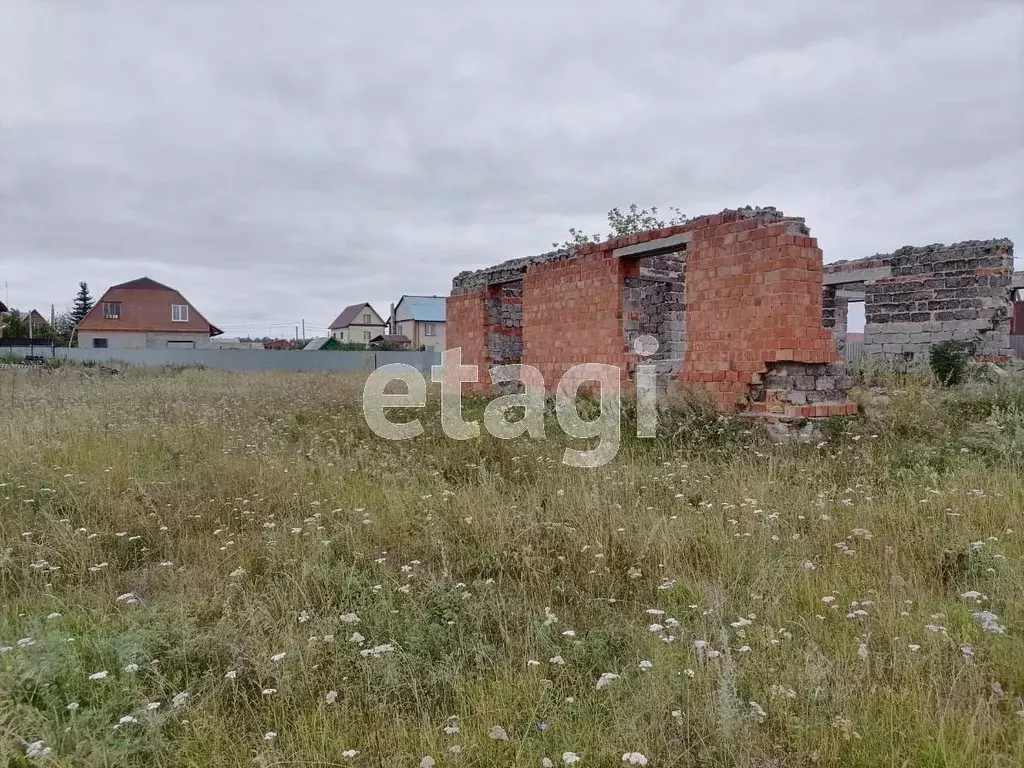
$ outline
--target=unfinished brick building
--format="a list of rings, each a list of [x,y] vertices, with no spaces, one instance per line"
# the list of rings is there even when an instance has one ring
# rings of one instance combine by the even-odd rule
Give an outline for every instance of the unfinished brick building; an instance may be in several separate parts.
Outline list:
[[[639,336],[655,336],[660,346],[652,358],[666,387],[678,382],[708,390],[721,410],[797,418],[853,414],[857,407],[844,396],[851,383],[840,360],[832,334],[822,323],[823,254],[801,218],[787,217],[773,208],[746,208],[700,217],[682,225],[585,246],[575,252],[557,251],[455,276],[448,304],[448,348],[462,347],[463,362],[485,371],[490,365],[526,363],[538,368],[552,388],[569,368],[580,363],[601,363],[620,367],[623,387],[632,385],[636,364],[647,359],[635,353],[633,343]],[[477,390],[493,389],[483,372]]]
[[[823,323],[833,331],[840,346],[845,338],[849,303],[862,300],[866,319],[863,354],[868,357],[891,357],[919,363],[933,344],[943,341],[961,341],[975,357],[999,361],[1014,355],[1010,339],[1016,289],[1024,288],[1024,273],[1013,273],[1013,242],[1003,239],[903,248],[891,253],[857,260],[836,262],[825,266],[823,290]]]

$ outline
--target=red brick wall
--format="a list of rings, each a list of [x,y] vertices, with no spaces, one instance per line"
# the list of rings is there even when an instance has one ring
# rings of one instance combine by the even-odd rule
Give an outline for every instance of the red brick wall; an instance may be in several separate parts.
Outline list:
[[[801,234],[798,221],[767,221],[757,216],[745,218],[737,211],[727,211],[678,226],[583,247],[575,258],[531,266],[525,274],[523,296],[523,361],[539,369],[552,390],[568,368],[580,363],[599,363],[620,366],[622,386],[629,387],[627,368],[636,357],[627,350],[623,322],[623,280],[635,262],[611,257],[613,249],[685,232],[693,233],[685,257],[687,350],[680,379],[685,383],[709,390],[721,410],[734,412],[771,361],[817,363],[836,362],[839,358],[831,333],[822,327],[822,254],[815,239]],[[448,298],[448,347],[463,347],[463,363],[481,366],[482,390],[489,381],[483,371],[488,361],[486,300],[487,290]]]
[[[523,298],[523,362],[539,368],[549,390],[553,390],[565,372],[575,364],[598,363],[618,366],[626,370],[626,347],[622,315],[622,278],[620,260],[611,258],[610,247],[605,246],[587,248],[578,258],[531,267],[525,275]]]
[[[830,332],[822,328],[822,255],[815,238],[798,234],[798,224],[785,222],[766,224],[754,218],[743,219],[736,213],[729,212],[696,220],[686,258],[686,311],[687,349],[683,367],[682,381],[710,390],[721,410],[732,413],[771,361],[821,363],[838,361],[838,355]]]
[[[465,391],[486,391],[490,389],[490,380],[488,372],[488,337],[486,306],[487,292],[483,291],[447,297],[446,302],[446,349],[462,348],[462,365],[476,365],[478,369],[478,384],[464,384]]]

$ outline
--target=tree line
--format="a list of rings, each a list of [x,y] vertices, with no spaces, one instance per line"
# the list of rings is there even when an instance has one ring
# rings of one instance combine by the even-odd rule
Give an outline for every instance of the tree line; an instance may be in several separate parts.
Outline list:
[[[6,338],[27,338],[52,339],[56,345],[67,346],[75,343],[74,330],[96,304],[85,281],[79,283],[79,288],[70,308],[55,314],[52,323],[44,318],[44,322],[37,324],[33,323],[25,315],[24,311],[12,307],[0,320],[2,327],[2,336]]]

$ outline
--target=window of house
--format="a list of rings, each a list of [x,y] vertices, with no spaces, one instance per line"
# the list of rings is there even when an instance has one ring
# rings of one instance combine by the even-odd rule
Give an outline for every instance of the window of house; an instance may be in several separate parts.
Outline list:
[[[93,338],[92,343],[93,348],[108,348],[108,338]]]
[[[188,322],[188,305],[172,305],[171,318],[173,322]]]
[[[364,342],[369,342],[371,338],[371,333],[368,331],[364,331],[363,334],[363,338]]]
[[[372,317],[370,313],[364,313],[362,317],[363,323],[364,324],[371,324],[372,322]]]
[[[436,336],[435,326],[433,323],[424,323],[424,336]]]
[[[120,319],[121,315],[121,302],[103,302],[103,319]]]

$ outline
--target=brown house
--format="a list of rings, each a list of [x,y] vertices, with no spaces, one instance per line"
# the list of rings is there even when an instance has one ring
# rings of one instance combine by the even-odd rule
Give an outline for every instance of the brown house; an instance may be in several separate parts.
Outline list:
[[[146,277],[110,287],[77,328],[79,347],[129,349],[136,348],[204,348],[209,346],[211,337],[222,334],[221,330],[210,324],[177,290]]]

